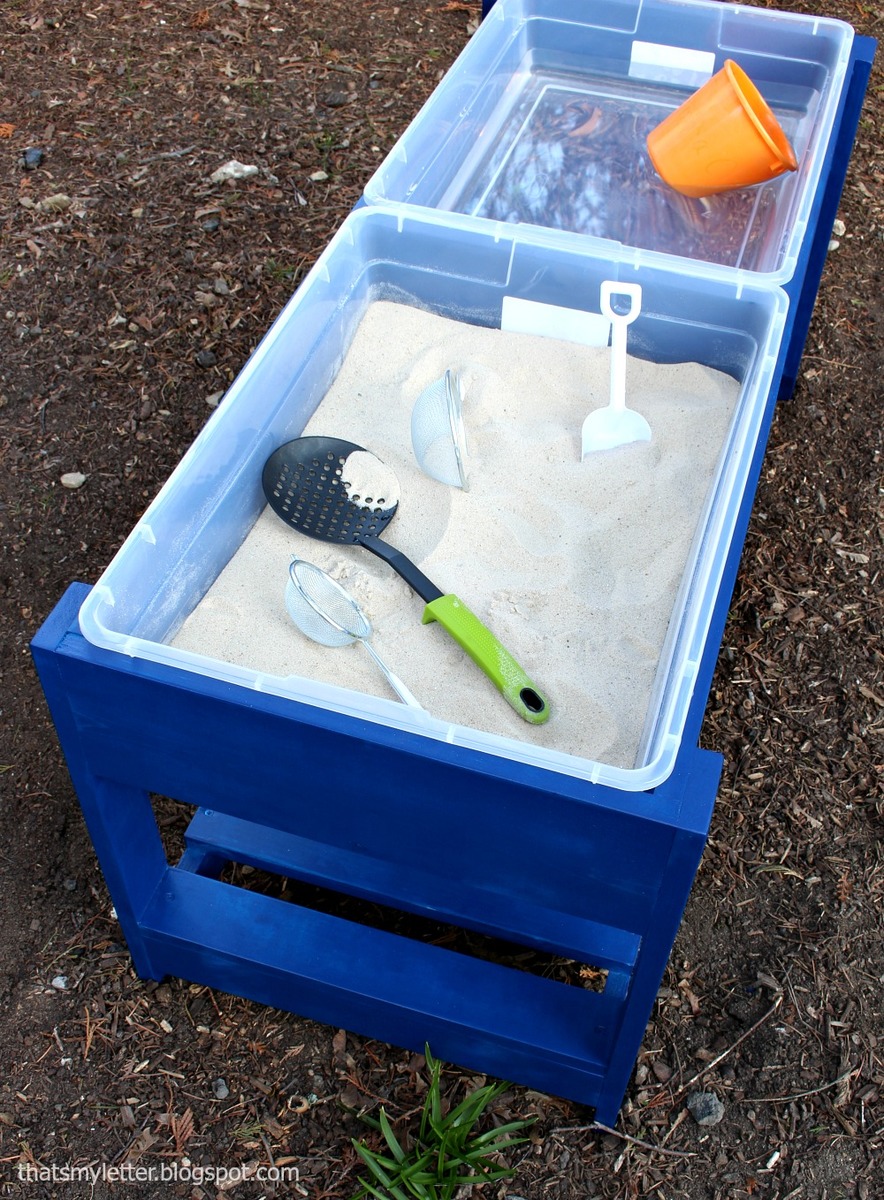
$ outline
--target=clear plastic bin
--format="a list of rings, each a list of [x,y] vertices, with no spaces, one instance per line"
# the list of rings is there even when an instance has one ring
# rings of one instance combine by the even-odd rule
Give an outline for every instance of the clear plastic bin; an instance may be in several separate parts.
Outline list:
[[[721,267],[756,273],[776,282],[786,282],[795,271],[845,81],[853,38],[851,26],[839,21],[699,0],[497,0],[475,35],[364,189],[366,203],[402,203],[497,221],[538,226]],[[769,183],[701,199],[688,199],[667,186],[656,173],[646,151],[646,135],[728,59],[734,59],[750,76],[776,115],[798,158],[800,168]]]
[[[630,257],[599,253],[590,243],[554,245],[524,229],[457,228],[444,215],[364,207],[347,219],[263,340],[212,417],[90,593],[78,618],[84,637],[98,646],[323,707],[429,738],[632,791],[648,789],[665,780],[674,766],[706,637],[772,384],[788,304],[778,288],[756,288],[709,276],[701,269],[675,272],[660,263],[635,264]],[[265,506],[260,478],[264,461],[277,446],[300,433],[334,380],[369,303],[390,299],[464,322],[497,329],[505,297],[574,307],[574,297],[585,297],[585,310],[595,312],[602,279],[641,283],[643,308],[630,333],[630,353],[659,362],[698,362],[727,373],[740,383],[739,401],[722,449],[667,634],[648,710],[641,751],[633,767],[626,769],[436,720],[420,721],[405,706],[309,679],[260,673],[170,646],[175,634],[243,542]]]

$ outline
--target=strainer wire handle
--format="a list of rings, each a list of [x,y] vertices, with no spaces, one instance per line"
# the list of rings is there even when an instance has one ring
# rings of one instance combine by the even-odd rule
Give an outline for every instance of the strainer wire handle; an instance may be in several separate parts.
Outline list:
[[[491,681],[521,718],[533,724],[543,724],[549,717],[549,703],[524,670],[480,620],[453,594],[440,596],[426,605],[422,619],[424,624],[437,620]]]
[[[384,675],[390,685],[404,703],[410,707],[425,712],[424,708],[409,690],[399,677],[390,669],[367,639],[358,639],[364,648],[368,652]]]

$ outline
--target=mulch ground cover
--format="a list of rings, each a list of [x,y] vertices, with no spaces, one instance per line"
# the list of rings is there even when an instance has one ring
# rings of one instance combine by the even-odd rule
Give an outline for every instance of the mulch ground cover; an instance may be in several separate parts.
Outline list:
[[[423,1057],[179,980],[144,982],[134,975],[29,658],[28,642],[71,580],[95,581],[381,162],[475,27],[480,5],[459,0],[402,1],[192,0],[6,0],[0,13],[0,657],[2,676],[0,874],[0,1195],[51,1196],[352,1197],[362,1168],[350,1138],[374,1137],[357,1115],[383,1105],[401,1136],[412,1130],[428,1084]],[[805,1200],[884,1197],[884,863],[882,853],[881,413],[884,85],[879,64],[873,73],[795,395],[778,406],[701,740],[727,758],[708,845],[615,1130],[599,1129],[582,1107],[514,1085],[493,1103],[493,1121],[536,1116],[528,1142],[509,1152],[514,1178],[483,1189],[489,1196]],[[50,1168],[177,1164],[180,1174],[164,1183],[64,1182]],[[842,18],[874,38],[884,25],[880,3],[768,3]],[[447,1065],[442,1086],[453,1104],[481,1080]],[[219,1187],[185,1166],[243,1166],[243,1179]],[[258,168],[249,177],[214,183],[212,173],[232,159]],[[716,1124],[699,1123],[695,1094],[714,1094]],[[180,835],[176,810],[158,805],[159,822],[170,841]],[[266,1167],[297,1167],[297,1183],[259,1180]]]

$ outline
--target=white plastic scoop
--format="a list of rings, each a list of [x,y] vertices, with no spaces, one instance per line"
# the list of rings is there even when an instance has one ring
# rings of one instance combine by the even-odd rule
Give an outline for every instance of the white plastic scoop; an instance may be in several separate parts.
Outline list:
[[[642,415],[626,406],[627,327],[639,316],[642,294],[640,285],[603,281],[600,290],[600,305],[602,314],[612,322],[610,398],[608,406],[594,411],[587,416],[582,427],[582,458],[595,451],[610,449],[632,442],[651,440],[652,430]],[[628,301],[628,309],[619,313],[613,306],[613,297],[621,297]]]

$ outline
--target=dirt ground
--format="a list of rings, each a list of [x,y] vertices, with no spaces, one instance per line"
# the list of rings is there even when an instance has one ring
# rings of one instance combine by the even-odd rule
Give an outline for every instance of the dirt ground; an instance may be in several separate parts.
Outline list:
[[[95,581],[381,161],[468,37],[480,5],[453,0],[221,0],[4,0],[0,22],[0,451],[2,726],[0,843],[0,1195],[214,1197],[215,1187],[183,1178],[166,1185],[18,1181],[25,1166],[182,1162],[298,1166],[298,1186],[241,1181],[230,1196],[351,1197],[359,1169],[349,1139],[365,1132],[350,1110],[381,1100],[405,1130],[425,1086],[421,1060],[405,1052],[174,979],[158,984],[134,976],[29,657],[29,640],[72,580]],[[879,64],[870,87],[795,395],[778,408],[701,740],[727,757],[710,839],[615,1132],[593,1128],[586,1109],[513,1086],[494,1112],[539,1117],[529,1145],[511,1153],[516,1177],[485,1194],[537,1200],[567,1197],[810,1200],[884,1197],[884,862],[882,856],[881,432],[884,85]],[[861,34],[881,37],[884,9],[859,0],[767,4],[844,18]],[[722,1120],[703,1127],[685,1107],[694,1092],[711,1091],[724,1103]],[[261,168],[251,179],[217,186],[208,176],[232,158]],[[474,1082],[454,1066],[443,1077],[453,1098]]]

